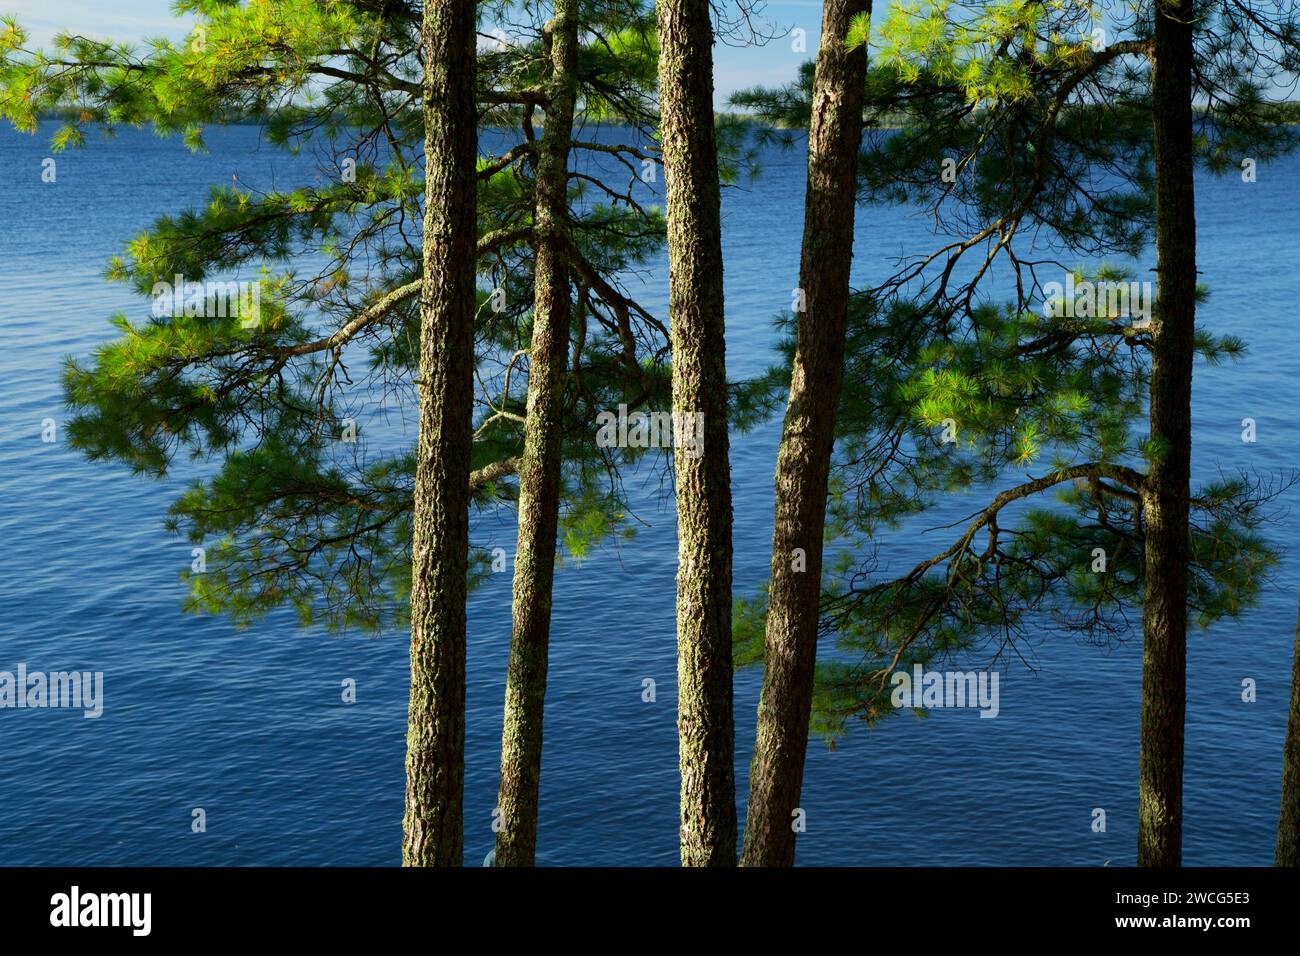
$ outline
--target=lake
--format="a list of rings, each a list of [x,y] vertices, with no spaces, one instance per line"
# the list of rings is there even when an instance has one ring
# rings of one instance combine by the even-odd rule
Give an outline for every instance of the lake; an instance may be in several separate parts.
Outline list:
[[[179,611],[191,545],[162,529],[166,508],[197,470],[181,466],[167,482],[146,481],[117,464],[89,463],[59,440],[42,442],[42,420],[62,421],[61,362],[116,336],[107,319],[121,309],[142,320],[149,304],[101,277],[108,258],[159,214],[204,202],[212,184],[300,185],[317,174],[311,157],[289,157],[260,142],[256,127],[211,130],[208,155],[191,155],[176,141],[133,130],[57,157],[57,181],[41,181],[51,124],[36,137],[0,132],[0,537],[0,670],[104,672],[104,715],[92,720],[73,710],[0,709],[0,865],[397,865],[400,861],[407,684],[407,634],[339,635],[298,627],[292,612],[276,613],[248,630]],[[1003,673],[998,719],[982,720],[976,710],[941,710],[923,721],[906,713],[848,734],[834,749],[810,743],[798,862],[811,865],[1132,865],[1135,860],[1141,639],[1136,626],[1127,640],[1103,649],[1043,632],[1029,661]],[[676,558],[672,506],[647,475],[637,537],[565,565],[556,582],[537,862],[550,865],[676,865],[677,859],[674,585]],[[1260,168],[1257,181],[1198,179],[1199,265],[1212,294],[1197,321],[1218,333],[1239,333],[1251,348],[1244,361],[1195,371],[1194,470],[1199,480],[1244,467],[1274,474],[1296,465],[1300,436],[1300,351],[1295,344],[1300,296],[1300,158]],[[1254,609],[1189,638],[1184,864],[1271,864],[1297,599],[1297,563],[1288,554]],[[773,361],[773,321],[797,283],[805,163],[801,140],[793,151],[766,150],[761,179],[724,192],[729,372],[751,376]],[[497,574],[471,597],[465,813],[467,865],[477,865],[492,846],[510,604],[510,575]],[[750,594],[767,573],[778,422],[732,440],[737,594]],[[859,209],[854,279],[865,285],[890,273],[896,256],[930,247],[926,221],[894,208]],[[921,534],[972,511],[972,500],[954,500],[880,540],[882,559],[902,562],[931,550],[947,533]],[[742,822],[760,675],[746,671],[736,677],[737,775]],[[628,287],[661,316],[666,308],[666,271],[662,260]],[[1284,548],[1300,538],[1293,488],[1267,534]],[[476,523],[476,543],[513,551],[514,529],[506,520]],[[1258,442],[1242,443],[1241,420],[1256,419]],[[1242,701],[1243,679],[1257,681],[1258,702]],[[356,703],[342,703],[341,682],[356,681]],[[1107,811],[1106,832],[1092,832],[1093,809]],[[194,809],[204,809],[207,832],[191,832]],[[656,680],[656,701],[642,701],[643,679]]]

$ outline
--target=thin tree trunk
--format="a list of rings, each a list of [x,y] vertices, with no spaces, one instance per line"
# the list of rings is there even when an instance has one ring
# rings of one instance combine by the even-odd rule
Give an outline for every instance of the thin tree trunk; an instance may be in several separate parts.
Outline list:
[[[758,712],[757,739],[750,772],[750,791],[742,864],[748,866],[791,866],[795,858],[794,815],[799,806],[813,694],[828,479],[842,379],[855,212],[856,165],[861,141],[867,60],[865,44],[849,52],[845,42],[853,17],[871,10],[871,0],[827,0],[824,7],[808,144],[808,171],[800,278],[806,308],[798,317],[791,389],[778,456],[764,678]]]
[[[1282,795],[1278,826],[1275,859],[1275,866],[1300,866],[1300,619],[1298,619],[1293,657],[1289,718],[1283,752]]]
[[[501,826],[496,839],[496,866],[532,866],[535,861],[539,788],[543,738],[543,718],[562,464],[562,423],[570,318],[567,206],[568,162],[572,133],[578,51],[578,0],[555,0],[552,20],[545,29],[549,58],[548,102],[536,176],[534,313],[529,370],[525,441],[520,470],[519,519],[512,610],[513,627],[507,678],[498,807]]]
[[[425,155],[426,163],[420,358],[420,411],[413,527],[412,631],[403,862],[412,866],[460,866],[463,852],[466,614],[474,349],[476,214],[475,5],[472,0],[427,0],[423,19]]]
[[[735,866],[736,858],[731,624],[732,512],[729,472],[719,177],[713,106],[712,32],[708,0],[660,0],[657,6],[661,124],[665,170],[669,261],[673,409],[688,423],[703,415],[703,450],[678,446],[674,452],[679,550],[677,583],[678,719],[681,784],[680,807],[680,847],[683,866]]]
[[[1193,5],[1190,0],[1162,0],[1157,9],[1154,43],[1153,112],[1156,177],[1157,296],[1150,391],[1150,430],[1154,449],[1144,498],[1145,546],[1143,691],[1141,720],[1138,864],[1142,866],[1179,866],[1181,862],[1182,793],[1186,676],[1186,614],[1188,576],[1192,369],[1194,352],[1196,245],[1192,144]]]

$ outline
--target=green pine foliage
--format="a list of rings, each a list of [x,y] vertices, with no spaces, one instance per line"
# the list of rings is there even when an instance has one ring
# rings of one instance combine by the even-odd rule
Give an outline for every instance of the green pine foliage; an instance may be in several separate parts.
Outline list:
[[[54,135],[54,148],[87,145],[87,131],[146,126],[202,150],[204,128],[254,118],[273,148],[318,159],[319,184],[284,191],[215,185],[206,205],[161,216],[108,264],[107,275],[141,295],[140,311],[112,318],[118,335],[86,357],[69,358],[64,378],[71,444],[92,458],[119,462],[155,479],[173,476],[178,462],[199,461],[201,474],[170,506],[168,527],[206,549],[206,569],[187,574],[190,611],[225,614],[245,626],[277,607],[292,606],[304,624],[371,629],[405,624],[410,583],[414,448],[372,439],[366,424],[380,401],[390,413],[413,421],[417,387],[423,135],[420,105],[420,12],[414,4],[269,0],[249,4],[187,0],[176,7],[199,22],[186,42],[147,41],[135,47],[60,34],[50,52],[26,50],[26,34],[10,19],[0,29],[0,113],[19,129],[35,132],[38,118],[58,111],[68,122]],[[597,447],[595,416],[609,407],[669,408],[668,330],[621,289],[617,278],[659,252],[666,232],[661,211],[638,202],[626,177],[655,159],[655,29],[648,6],[636,0],[600,0],[585,14],[575,160],[570,191],[575,273],[575,327],[564,434],[563,545],[572,559],[635,527],[620,477],[646,450]],[[480,48],[480,129],[507,149],[480,157],[478,360],[474,501],[480,515],[511,509],[526,401],[532,294],[533,144],[546,109],[538,97],[545,41],[540,9],[485,3],[480,28],[514,40]],[[229,294],[157,310],[157,293],[179,275],[188,283],[232,282]],[[618,125],[628,138],[613,148],[589,135],[599,124]],[[476,580],[491,570],[492,541],[474,542]],[[255,310],[237,283],[257,282]]]
[[[1073,273],[1073,282],[1126,283],[1145,276],[1106,261],[1142,260],[1150,240],[1154,218],[1148,63],[1149,4],[1122,23],[1090,4],[902,2],[876,12],[876,30],[862,17],[849,42],[873,44],[858,192],[861,202],[923,211],[936,225],[936,249],[911,256],[854,300],[829,502],[822,633],[813,727],[833,742],[853,720],[870,724],[892,710],[889,674],[916,664],[981,660],[994,667],[1021,651],[1025,636],[1057,632],[1100,643],[1122,638],[1140,614],[1144,558],[1140,492],[1153,449],[1144,433],[1151,339],[1149,322],[1108,302],[1069,311],[1045,284],[1063,257],[1102,263]],[[1198,161],[1212,172],[1235,172],[1240,155],[1269,159],[1296,145],[1282,110],[1264,95],[1270,81],[1296,67],[1295,23],[1274,9],[1253,25],[1238,11],[1209,6],[1197,36],[1204,104],[1198,113]],[[1279,557],[1260,532],[1270,503],[1289,481],[1240,475],[1194,490],[1189,607],[1202,627],[1249,608]],[[876,537],[884,528],[918,528],[943,494],[986,495],[987,504],[939,536],[932,556],[910,568],[881,558]],[[790,144],[811,115],[811,62],[791,86],[740,93],[731,102],[767,124],[756,136]],[[736,615],[737,664],[762,662],[765,601],[763,593],[741,602]],[[783,363],[754,385],[771,397],[748,400],[757,417],[785,392],[793,343],[786,339]],[[1203,362],[1218,363],[1244,354],[1244,342],[1200,329],[1196,347]],[[1014,281],[1015,299],[998,306],[983,289],[995,272]],[[1287,40],[1261,45],[1260,30]],[[1104,23],[1111,41],[1092,33]]]

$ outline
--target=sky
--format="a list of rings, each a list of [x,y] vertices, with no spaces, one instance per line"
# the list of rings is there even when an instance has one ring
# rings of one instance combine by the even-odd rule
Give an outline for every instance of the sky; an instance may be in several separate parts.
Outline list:
[[[49,47],[51,39],[60,29],[71,29],[90,37],[129,41],[161,36],[177,40],[189,33],[193,18],[176,16],[171,12],[172,0],[0,0],[0,13],[14,14],[29,33],[33,46]],[[768,0],[760,16],[784,35],[762,46],[738,47],[722,43],[715,44],[715,106],[722,110],[732,92],[758,85],[781,86],[795,79],[799,64],[815,55],[820,30],[821,0]],[[793,30],[804,30],[803,51],[795,50],[797,34]]]

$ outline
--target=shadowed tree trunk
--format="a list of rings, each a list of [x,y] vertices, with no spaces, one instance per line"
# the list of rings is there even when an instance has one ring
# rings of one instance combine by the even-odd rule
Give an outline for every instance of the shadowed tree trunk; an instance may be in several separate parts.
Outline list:
[[[1186,673],[1186,612],[1188,579],[1192,369],[1194,352],[1196,269],[1196,231],[1194,201],[1192,87],[1193,49],[1191,0],[1161,0],[1157,8],[1154,39],[1153,114],[1156,177],[1156,229],[1157,293],[1150,391],[1151,466],[1143,497],[1146,538],[1145,547],[1143,689],[1141,718],[1138,865],[1177,867],[1181,862],[1182,791]]]
[[[1275,859],[1275,866],[1300,866],[1300,618],[1298,618],[1293,659],[1289,716],[1283,751],[1282,796],[1278,826]]]
[[[466,611],[474,351],[476,207],[475,5],[472,0],[428,0],[423,19],[425,152],[426,162],[420,357],[420,409],[413,525],[412,629],[403,860],[406,866],[458,866],[462,864],[465,697]]]
[[[759,707],[757,736],[750,774],[750,794],[742,860],[746,866],[788,866],[794,863],[796,838],[792,815],[799,806],[813,695],[828,477],[842,377],[855,211],[856,163],[860,146],[867,60],[865,44],[848,51],[845,41],[854,16],[871,10],[871,0],[826,0],[816,69],[808,146],[808,171],[800,278],[805,310],[798,315],[792,381],[777,463],[775,525],[772,550],[764,677]]]
[[[736,861],[731,623],[732,513],[729,477],[719,176],[713,107],[712,32],[708,0],[663,0],[657,5],[661,125],[666,186],[667,241],[669,251],[673,410],[684,425],[703,415],[703,449],[678,446],[674,454],[679,550],[677,582],[678,718],[681,784],[680,809],[681,863],[686,866],[733,866]]]
[[[534,319],[530,352],[525,440],[519,479],[519,521],[513,591],[513,625],[506,689],[499,797],[501,828],[496,837],[496,866],[529,866],[535,863],[538,803],[543,737],[543,718],[562,463],[562,423],[570,318],[567,206],[568,163],[575,101],[578,48],[578,0],[554,0],[554,18],[546,27],[546,44],[549,54],[548,100],[536,174]]]

